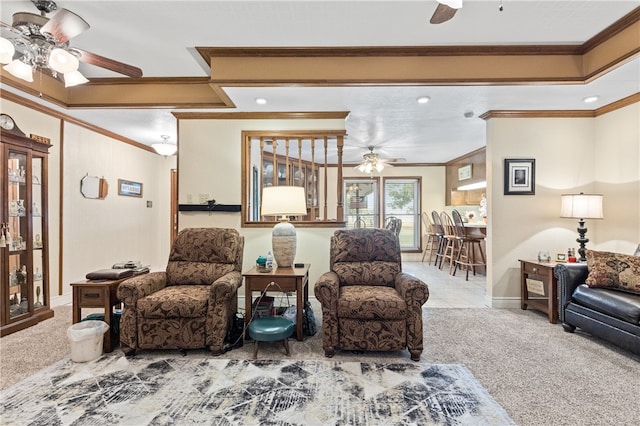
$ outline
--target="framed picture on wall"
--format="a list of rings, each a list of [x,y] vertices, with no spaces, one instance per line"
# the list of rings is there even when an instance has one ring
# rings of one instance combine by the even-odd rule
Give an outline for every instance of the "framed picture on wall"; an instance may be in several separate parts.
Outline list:
[[[458,180],[460,181],[464,180],[471,179],[472,175],[472,165],[470,164],[465,166],[458,168]]]
[[[535,159],[504,159],[504,195],[535,195]]]
[[[143,191],[143,184],[141,183],[120,179],[118,179],[118,195],[125,196],[142,197]]]

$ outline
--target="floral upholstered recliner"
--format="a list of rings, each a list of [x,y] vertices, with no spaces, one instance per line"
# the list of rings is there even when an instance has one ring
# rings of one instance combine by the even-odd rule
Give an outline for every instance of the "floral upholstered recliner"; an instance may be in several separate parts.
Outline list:
[[[192,349],[209,347],[212,353],[217,355],[223,353],[224,339],[237,311],[237,291],[243,282],[241,273],[244,244],[244,240],[235,229],[213,228],[189,228],[181,231],[174,241],[165,272],[154,272],[129,279],[118,286],[117,296],[124,304],[120,324],[120,341],[123,352],[128,355],[133,354],[138,349]]]
[[[385,229],[336,230],[330,242],[330,271],[323,274],[316,282],[314,292],[322,307],[323,348],[327,357],[332,357],[336,349],[378,351],[391,351],[408,349],[412,360],[419,361],[423,348],[422,305],[427,301],[429,294],[427,285],[415,277],[401,271],[401,252],[398,239],[392,231]]]

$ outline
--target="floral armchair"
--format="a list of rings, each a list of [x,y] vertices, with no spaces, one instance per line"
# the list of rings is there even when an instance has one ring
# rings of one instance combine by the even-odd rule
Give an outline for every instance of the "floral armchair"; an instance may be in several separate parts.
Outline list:
[[[123,352],[128,355],[133,354],[138,349],[192,349],[209,347],[213,354],[223,354],[224,339],[237,311],[237,291],[243,282],[241,273],[244,244],[244,240],[235,229],[213,228],[189,228],[181,231],[172,246],[166,271],[141,275],[125,281],[118,286],[117,295],[124,304],[120,324],[120,341]]]
[[[423,348],[422,305],[427,301],[429,294],[427,285],[412,275],[402,272],[399,240],[391,230],[383,229],[336,230],[330,242],[330,271],[321,275],[315,285],[314,292],[322,307],[323,348],[327,357],[333,357],[336,348],[348,350],[391,351],[408,349],[412,360],[419,361]]]

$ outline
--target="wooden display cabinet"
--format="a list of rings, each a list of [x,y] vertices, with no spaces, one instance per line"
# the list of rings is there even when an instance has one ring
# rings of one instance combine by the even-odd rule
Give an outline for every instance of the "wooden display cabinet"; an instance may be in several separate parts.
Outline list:
[[[290,158],[288,162],[285,156],[276,155],[276,167],[273,163],[273,159],[264,159],[262,165],[262,187],[289,185],[296,186],[302,186],[305,190],[307,202],[307,215],[300,219],[309,221],[316,220],[319,211],[318,204],[318,185],[319,175],[317,166],[307,161]],[[274,171],[278,171],[277,172],[274,178]]]
[[[3,201],[0,207],[0,337],[31,326],[42,320],[53,317],[54,313],[50,308],[49,297],[47,196],[47,158],[50,145],[27,137],[6,114],[3,114],[1,133],[0,163],[2,167],[0,175],[0,194]]]

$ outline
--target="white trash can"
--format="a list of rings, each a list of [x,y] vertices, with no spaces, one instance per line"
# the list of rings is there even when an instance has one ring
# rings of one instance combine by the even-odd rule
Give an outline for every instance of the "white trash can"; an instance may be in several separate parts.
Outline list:
[[[109,326],[106,322],[97,320],[87,320],[71,325],[67,330],[67,335],[71,343],[71,359],[75,362],[85,362],[94,360],[101,356],[103,348],[103,336],[106,331],[109,330]]]

